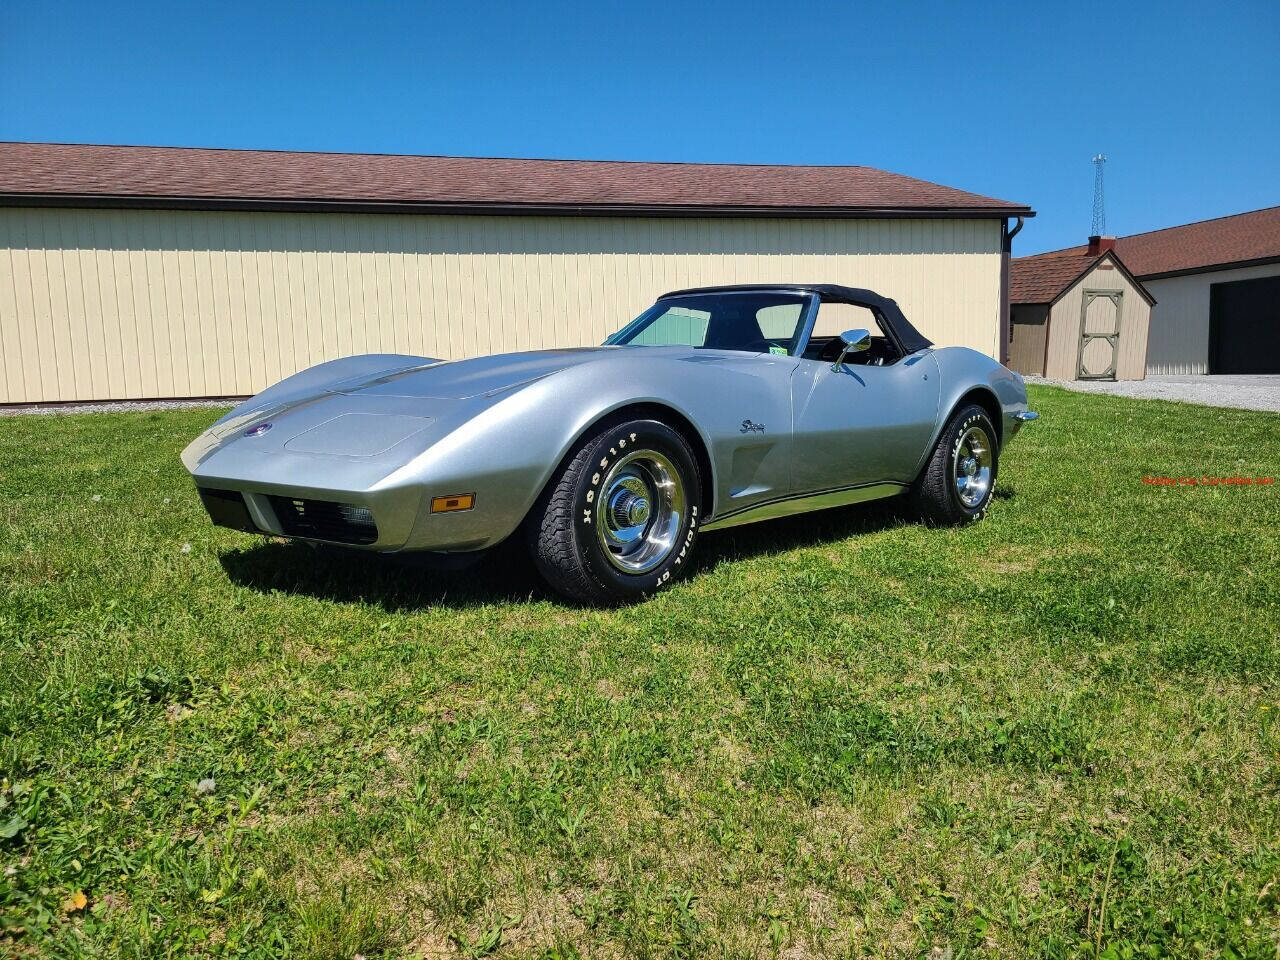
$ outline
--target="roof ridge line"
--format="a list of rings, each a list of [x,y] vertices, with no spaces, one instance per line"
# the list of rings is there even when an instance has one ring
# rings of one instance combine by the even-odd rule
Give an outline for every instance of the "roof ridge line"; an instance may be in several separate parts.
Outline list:
[[[1191,221],[1187,223],[1170,226],[1117,237],[1114,239],[1131,239],[1208,223],[1250,215],[1280,209],[1280,204],[1276,204],[1265,207]]]
[[[1116,236],[1114,240],[1129,240],[1184,228],[1276,210],[1280,210],[1280,203],[1265,207],[1191,221],[1187,223],[1168,226],[1126,235]],[[1065,254],[1085,246],[1085,244],[1078,244],[1070,246],[1028,255],[1017,259],[1047,256],[1053,254]]]
[[[0,140],[0,146],[33,146],[74,147],[176,151],[202,151],[257,154],[282,154],[296,156],[383,157],[403,159],[472,160],[500,160],[557,163],[591,163],[678,166],[698,166],[762,168],[841,169],[872,170],[898,177],[906,177],[939,186],[945,185],[863,164],[762,163],[682,160],[607,159],[580,157],[554,157],[412,153],[403,153],[336,150],[304,150],[263,147],[239,147],[125,143],[94,143],[71,141],[44,141]],[[959,188],[945,187],[960,192]]]

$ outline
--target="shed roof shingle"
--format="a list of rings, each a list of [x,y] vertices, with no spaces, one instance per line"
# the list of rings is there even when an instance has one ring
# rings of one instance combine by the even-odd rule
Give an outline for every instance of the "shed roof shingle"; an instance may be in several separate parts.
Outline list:
[[[1135,285],[1140,293],[1150,302],[1155,302],[1150,293],[1132,273],[1125,262],[1113,250],[1097,254],[1089,254],[1086,248],[1079,248],[1083,252],[1061,251],[1011,259],[1009,272],[1010,304],[1052,304],[1101,260],[1109,256]]]
[[[1115,249],[1127,267],[1140,279],[1185,271],[1190,272],[1223,265],[1280,258],[1280,205],[1254,211],[1116,238]],[[1087,247],[1082,245],[1039,255],[1037,257],[1086,256]]]
[[[1086,252],[1059,251],[1033,256],[1014,258],[1010,261],[1009,284],[1010,302],[1033,304],[1052,302],[1100,259],[1102,255],[1090,255]]]
[[[795,166],[441,157],[156,147],[13,143],[0,143],[0,202],[67,202],[72,199],[150,201],[152,206],[194,201],[491,207],[637,209],[678,212],[793,211],[817,214],[865,211],[990,216],[1031,215],[1027,207],[864,166]]]

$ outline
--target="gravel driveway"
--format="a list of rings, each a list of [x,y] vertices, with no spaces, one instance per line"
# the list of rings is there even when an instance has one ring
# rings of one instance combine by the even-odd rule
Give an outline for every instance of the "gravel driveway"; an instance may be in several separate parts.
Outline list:
[[[1042,383],[1080,392],[1107,394],[1144,399],[1162,399],[1211,406],[1280,412],[1280,375],[1152,375],[1141,381],[1065,381],[1026,377],[1028,383]]]
[[[226,407],[233,406],[245,398],[233,399],[196,400],[142,400],[87,402],[83,403],[16,405],[8,406],[0,405],[0,417],[27,414],[64,414],[161,410],[206,407]]]

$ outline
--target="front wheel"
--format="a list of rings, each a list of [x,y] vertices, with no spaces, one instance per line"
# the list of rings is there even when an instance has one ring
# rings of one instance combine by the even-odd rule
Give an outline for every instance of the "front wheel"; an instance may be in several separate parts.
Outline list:
[[[912,487],[911,498],[916,510],[926,522],[938,525],[958,525],[973,522],[983,517],[993,494],[998,468],[997,433],[987,412],[976,403],[958,409],[949,420],[920,476]]]
[[[688,569],[701,517],[700,479],[694,455],[682,435],[659,421],[638,418],[603,429],[583,441],[531,511],[524,530],[537,569],[553,589],[574,600],[595,604],[612,604],[637,600],[671,583]]]

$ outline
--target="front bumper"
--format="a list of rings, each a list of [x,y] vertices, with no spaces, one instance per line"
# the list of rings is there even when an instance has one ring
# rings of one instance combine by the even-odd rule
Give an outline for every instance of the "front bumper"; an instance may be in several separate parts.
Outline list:
[[[418,551],[463,552],[487,548],[506,538],[522,519],[527,506],[515,491],[534,488],[527,477],[493,474],[369,490],[344,490],[287,486],[255,480],[195,475],[197,489],[213,523],[230,529],[341,545],[380,552]],[[450,498],[471,497],[469,508],[449,508]],[[432,499],[440,502],[434,513]]]
[[[1039,419],[1039,414],[1029,409],[1024,409],[1005,414],[1006,440],[1011,439],[1019,433],[1023,426]]]
[[[499,446],[469,427],[473,410],[456,403],[345,398],[321,398],[271,415],[246,418],[229,429],[223,424],[196,439],[182,454],[213,523],[233,529],[344,545],[376,552],[480,550],[506,538],[520,523],[543,480],[546,458],[515,443]],[[472,497],[470,509],[450,509],[448,497]],[[246,428],[273,421],[273,428],[258,433]],[[439,512],[432,512],[432,498],[441,499]],[[476,438],[459,450],[459,438]]]
[[[433,443],[451,406],[444,402],[426,404],[322,394],[287,405],[256,409],[220,422],[189,445],[182,456],[214,524],[241,530],[388,551],[405,548],[417,522],[423,489],[409,478],[395,483],[388,478]]]
[[[411,495],[404,498],[374,497],[347,492],[320,492],[310,489],[282,490],[276,486],[272,490],[207,486],[207,481],[197,478],[197,490],[213,524],[235,530],[389,551],[402,548],[413,528],[418,498]]]

